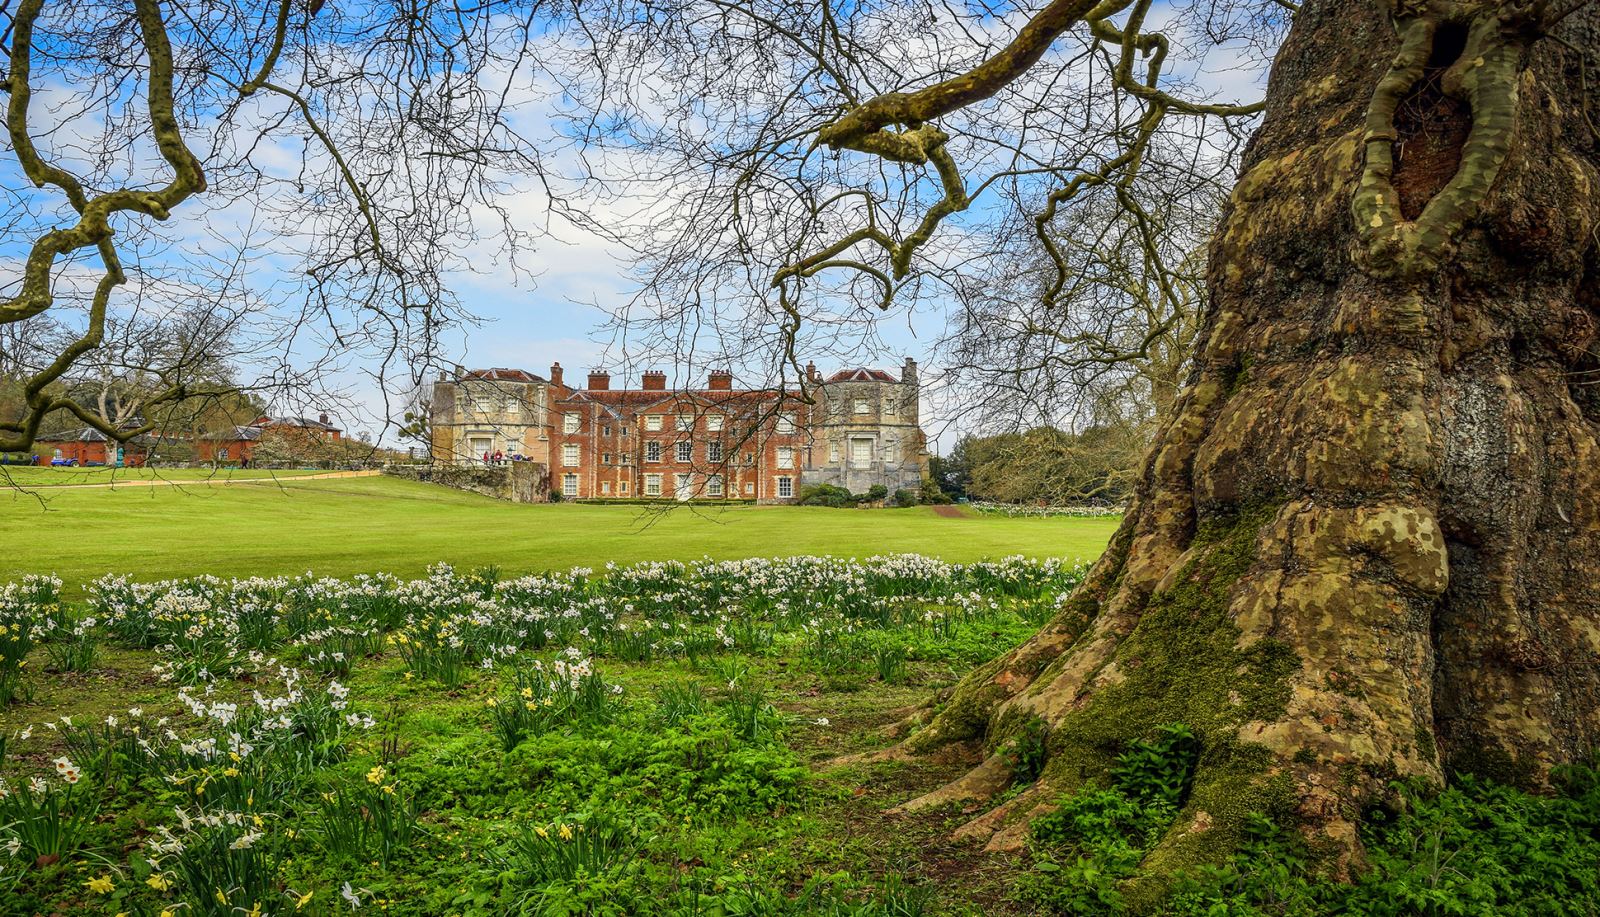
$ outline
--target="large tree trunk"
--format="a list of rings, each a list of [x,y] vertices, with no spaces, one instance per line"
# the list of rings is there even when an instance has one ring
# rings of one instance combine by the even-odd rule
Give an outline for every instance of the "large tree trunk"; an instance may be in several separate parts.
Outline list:
[[[954,742],[979,743],[989,757],[967,776],[904,807],[991,798],[1011,780],[1001,746],[1034,716],[1048,725],[1050,762],[1040,782],[960,831],[1001,847],[1021,842],[1029,814],[1104,772],[1119,750],[1163,723],[1189,723],[1204,743],[1194,788],[1183,813],[1147,864],[1154,872],[1226,850],[1251,809],[1292,818],[1342,864],[1360,859],[1354,823],[1398,775],[1443,782],[1465,770],[1539,786],[1554,765],[1584,757],[1600,743],[1600,367],[1596,357],[1597,113],[1587,112],[1583,56],[1529,24],[1541,3],[1397,1],[1399,18],[1379,0],[1307,0],[1272,74],[1268,111],[1211,252],[1210,301],[1192,377],[1147,459],[1127,519],[1065,613],[1027,644],[969,676],[899,751],[915,752]],[[1571,46],[1600,50],[1600,20],[1584,10],[1556,30]]]

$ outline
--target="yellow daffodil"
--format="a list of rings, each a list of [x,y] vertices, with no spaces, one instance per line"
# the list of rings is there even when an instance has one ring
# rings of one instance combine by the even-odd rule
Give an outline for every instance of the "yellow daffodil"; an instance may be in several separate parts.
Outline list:
[[[168,881],[158,874],[153,874],[146,880],[146,884],[151,888],[157,891],[164,891],[168,889],[169,885]]]
[[[88,880],[87,885],[89,891],[99,894],[108,894],[114,889],[114,883],[112,879],[109,875],[104,875]]]
[[[568,825],[562,824],[559,829],[558,832],[562,840],[571,840],[574,835],[572,828]]]
[[[303,895],[296,897],[295,902],[295,908],[297,911],[301,909],[312,900],[314,891],[309,891]]]

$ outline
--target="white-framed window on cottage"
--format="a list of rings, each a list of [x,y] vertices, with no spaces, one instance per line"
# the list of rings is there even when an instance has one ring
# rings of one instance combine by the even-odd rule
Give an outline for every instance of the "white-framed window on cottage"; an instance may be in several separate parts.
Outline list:
[[[707,444],[707,460],[711,463],[721,463],[724,459],[724,448],[722,442],[711,442]]]
[[[580,463],[580,446],[577,444],[563,444],[562,452],[563,466],[568,467],[577,467]]]
[[[711,475],[707,478],[706,487],[706,492],[708,497],[722,497],[724,494],[724,485],[722,476],[718,475]]]
[[[685,473],[679,473],[675,475],[675,489],[674,496],[676,499],[685,501],[691,499],[694,495],[694,490],[692,484],[692,475]]]
[[[883,460],[887,463],[896,463],[900,461],[900,452],[898,443],[891,442],[884,446],[883,455]]]
[[[479,393],[474,398],[474,407],[476,412],[482,414],[494,413],[496,407],[496,400],[492,394],[484,393]]]
[[[794,494],[793,484],[794,480],[792,476],[778,476],[776,479],[776,495],[780,498],[791,498]]]
[[[646,449],[645,460],[648,462],[660,462],[662,457],[662,444],[657,441],[651,441],[646,444]]]
[[[520,418],[521,410],[521,402],[514,394],[506,399],[505,410],[506,417],[515,419]]]
[[[898,412],[898,405],[896,400],[892,396],[885,398],[882,411],[885,416],[896,416]]]
[[[753,481],[747,481],[744,485],[744,493],[748,496],[754,495],[755,486]]]
[[[855,400],[853,410],[856,415],[864,415],[870,413],[870,407],[867,401],[862,399]]]
[[[775,429],[777,433],[784,434],[791,434],[796,432],[797,426],[795,414],[791,412],[785,412],[778,415]]]
[[[693,431],[696,420],[692,414],[678,414],[675,419],[675,429],[679,431]]]
[[[677,462],[682,463],[687,463],[692,461],[693,455],[693,446],[691,441],[680,441],[675,444],[675,457]]]
[[[612,453],[602,453],[602,464],[607,465],[612,465]]]
[[[830,442],[829,447],[829,463],[836,463],[840,461],[840,448],[838,442]]]
[[[603,495],[610,495],[612,492],[612,485],[610,481],[603,481],[601,484],[601,491]]]
[[[567,434],[571,434],[579,432],[581,425],[581,416],[577,413],[566,413],[563,418],[563,432]]]
[[[786,469],[794,467],[795,455],[795,450],[791,447],[783,446],[785,447],[778,447],[776,451],[777,467]]]
[[[645,418],[645,429],[648,431],[660,431],[662,428],[662,415],[647,415]]]
[[[660,496],[662,491],[662,475],[658,473],[645,474],[644,491],[645,496]]]
[[[602,436],[609,437],[612,435],[612,427],[609,425],[603,425],[602,428]]]
[[[724,424],[724,416],[714,414],[706,416],[706,429],[711,432],[722,432]]]
[[[563,474],[562,492],[564,497],[569,498],[574,498],[578,496],[578,475],[573,473]]]
[[[619,494],[628,494],[629,492],[630,485],[628,481],[619,482]]]

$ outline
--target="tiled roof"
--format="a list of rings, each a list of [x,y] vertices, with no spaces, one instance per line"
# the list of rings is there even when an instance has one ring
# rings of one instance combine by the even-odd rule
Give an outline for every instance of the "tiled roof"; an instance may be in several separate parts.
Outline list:
[[[472,369],[463,376],[467,379],[472,379],[529,383],[544,382],[544,378],[524,370],[511,368]]]
[[[265,416],[256,420],[251,426],[257,427],[276,426],[285,426],[306,429],[329,431],[339,431],[338,427],[323,422],[317,419],[294,416]]]
[[[895,383],[896,379],[886,371],[861,367],[861,368],[846,369],[835,373],[825,381],[829,382],[860,381],[873,381]]]

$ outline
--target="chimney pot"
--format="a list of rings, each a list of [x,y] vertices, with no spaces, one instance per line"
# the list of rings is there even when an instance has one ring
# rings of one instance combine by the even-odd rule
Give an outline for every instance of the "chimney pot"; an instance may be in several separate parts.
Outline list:
[[[666,376],[664,372],[660,371],[646,371],[642,377],[642,389],[646,391],[665,391],[666,387]]]
[[[609,390],[609,372],[603,371],[596,371],[588,373],[587,388],[592,391],[605,391]]]
[[[559,362],[554,362],[550,369],[550,383],[557,386],[563,386],[563,370]]]
[[[731,391],[732,387],[732,375],[730,371],[724,370],[717,370],[711,372],[709,376],[709,389],[715,391]]]

